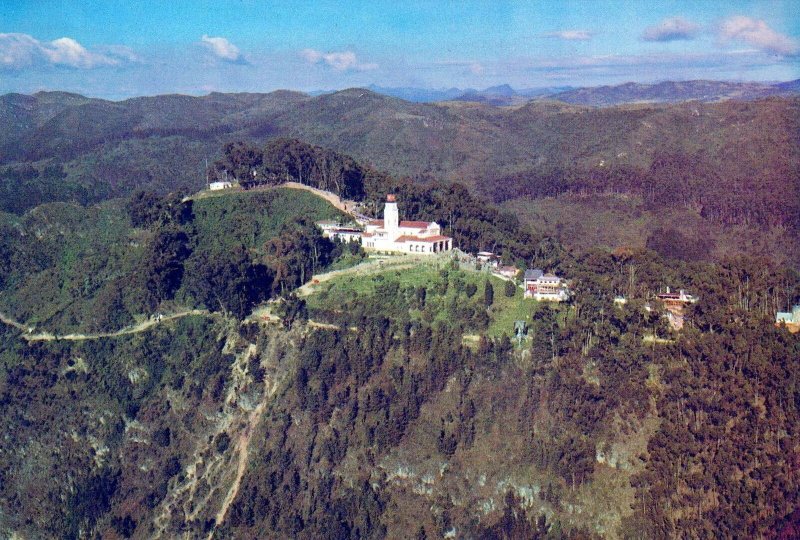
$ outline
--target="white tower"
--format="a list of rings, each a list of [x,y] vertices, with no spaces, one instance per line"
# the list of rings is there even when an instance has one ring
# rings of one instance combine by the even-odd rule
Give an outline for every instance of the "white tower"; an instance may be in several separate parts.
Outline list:
[[[389,194],[388,193],[384,211],[384,228],[387,232],[390,238],[393,240],[399,236],[399,213],[395,196],[394,194]]]

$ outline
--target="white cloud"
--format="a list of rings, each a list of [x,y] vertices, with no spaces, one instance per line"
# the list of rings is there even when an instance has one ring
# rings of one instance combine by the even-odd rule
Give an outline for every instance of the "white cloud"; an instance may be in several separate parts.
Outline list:
[[[483,65],[477,62],[474,62],[469,65],[469,71],[474,75],[481,75],[484,73],[485,69]]]
[[[719,37],[724,41],[739,41],[767,52],[780,55],[794,55],[800,51],[797,41],[770,28],[765,21],[754,19],[744,16],[733,16],[721,22],[719,29]]]
[[[331,52],[325,53],[312,49],[305,49],[300,51],[300,55],[308,62],[314,64],[323,63],[337,71],[346,71],[350,70],[359,71],[365,71],[377,69],[378,65],[374,63],[360,63],[355,53],[351,51]]]
[[[699,25],[682,17],[673,17],[662,20],[659,24],[646,28],[642,36],[643,41],[664,42],[682,40],[691,40],[698,36],[700,29]]]
[[[0,67],[15,69],[19,69],[36,65],[53,65],[87,69],[102,66],[111,66],[120,64],[125,58],[120,55],[102,54],[90,51],[72,38],[64,37],[48,42],[42,42],[27,34],[15,33],[0,34]]]
[[[585,41],[589,40],[593,37],[594,33],[587,30],[579,30],[576,29],[572,30],[564,30],[547,33],[542,35],[545,37],[559,38],[560,39],[574,41]]]
[[[202,39],[203,44],[218,58],[230,62],[242,62],[244,59],[239,49],[235,45],[225,38],[221,37],[211,37],[203,34]]]

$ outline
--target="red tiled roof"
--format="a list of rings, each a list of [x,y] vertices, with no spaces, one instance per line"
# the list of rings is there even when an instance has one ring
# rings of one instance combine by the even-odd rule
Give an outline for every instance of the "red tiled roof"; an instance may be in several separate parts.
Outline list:
[[[383,226],[384,224],[384,220],[370,220],[369,223],[371,225]]]
[[[400,221],[399,224],[400,227],[425,229],[429,226],[431,222],[419,221]]]
[[[406,242],[410,241],[415,242],[434,242],[446,240],[450,240],[450,237],[443,236],[421,237],[410,235],[404,235],[397,238],[394,242]]]
[[[436,242],[445,240],[449,240],[452,238],[445,236],[438,235],[440,236],[435,236],[418,238],[419,241],[426,242]]]

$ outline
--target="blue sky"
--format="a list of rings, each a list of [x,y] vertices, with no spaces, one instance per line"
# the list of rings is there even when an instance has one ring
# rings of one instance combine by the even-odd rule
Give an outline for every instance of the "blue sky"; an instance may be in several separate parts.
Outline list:
[[[635,1],[443,2],[406,0],[399,2],[274,2],[243,0],[224,2],[186,1],[137,2],[4,0],[0,16],[0,93],[59,89],[115,99],[172,92],[202,94],[212,91],[269,91],[280,88],[304,90],[331,89],[362,85],[481,88],[506,82],[517,88],[571,85],[575,86],[696,79],[779,81],[800,78],[800,10],[796,1]]]

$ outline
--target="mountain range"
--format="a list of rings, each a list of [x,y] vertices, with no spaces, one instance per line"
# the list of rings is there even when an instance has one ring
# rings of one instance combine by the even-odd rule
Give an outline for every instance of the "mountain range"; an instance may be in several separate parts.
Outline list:
[[[290,91],[255,94],[164,95],[114,102],[59,92],[0,95],[0,120],[6,128],[0,132],[0,209],[18,214],[47,201],[74,201],[86,204],[129,194],[138,189],[194,191],[205,185],[205,166],[219,156],[225,143],[238,140],[261,144],[274,137],[293,137],[344,153],[378,169],[419,182],[458,182],[517,212],[524,220],[558,237],[569,246],[643,246],[656,230],[675,230],[690,237],[725,238],[714,251],[718,254],[743,251],[796,260],[798,182],[800,98],[791,95],[754,98],[767,90],[790,94],[798,87],[796,82],[770,86],[721,83],[679,83],[617,87],[613,91],[632,100],[647,88],[650,96],[701,95],[714,102],[642,103],[597,107],[564,103],[590,90],[562,92],[562,101],[535,99],[515,107],[497,107],[483,102],[455,100],[435,103],[416,103],[357,88],[316,96]],[[675,190],[645,207],[646,185],[663,185],[662,176]],[[711,100],[714,88],[754,99]],[[510,86],[491,89],[495,94],[515,97]],[[581,178],[593,178],[590,189]],[[574,213],[584,219],[566,219]]]
[[[800,80],[776,83],[732,82],[704,80],[688,81],[667,81],[649,84],[631,82],[617,85],[578,88],[569,86],[516,89],[507,84],[490,87],[482,90],[467,88],[430,89],[409,87],[384,87],[373,85],[366,87],[374,92],[414,102],[471,101],[500,106],[517,105],[532,99],[544,99],[589,106],[609,106],[630,103],[672,103],[691,100],[710,102],[734,99],[743,100],[752,100],[774,95],[786,96],[800,93]]]
[[[800,299],[800,97],[792,95],[723,100],[589,106],[544,99],[504,107],[476,98],[419,104],[358,88],[313,96],[297,92],[153,96],[115,102],[58,92],[0,97],[0,381],[0,538],[290,538],[322,540],[400,538],[794,538],[799,529],[800,442],[800,337],[774,318]],[[459,252],[422,257],[370,256],[357,244],[331,243],[314,223],[351,219],[310,188],[335,189],[375,212],[394,193],[404,220],[436,220],[464,253],[490,250],[518,268],[540,268],[561,277],[571,299],[559,304],[524,297],[522,286]],[[201,190],[214,171],[253,178],[254,189]],[[669,288],[689,290],[696,302],[667,306]],[[515,100],[514,90],[503,85],[487,95]]]

